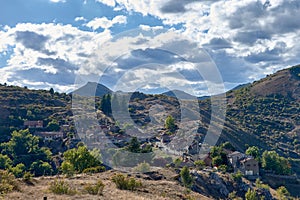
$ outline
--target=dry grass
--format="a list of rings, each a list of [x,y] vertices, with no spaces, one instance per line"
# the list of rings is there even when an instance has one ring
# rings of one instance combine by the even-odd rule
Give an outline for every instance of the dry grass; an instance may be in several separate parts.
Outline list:
[[[187,192],[187,190],[174,180],[176,173],[163,169],[159,171],[166,178],[158,181],[150,180],[146,180],[147,176],[142,174],[136,174],[136,178],[133,173],[130,175],[142,183],[143,187],[139,188],[135,191],[121,190],[117,189],[115,183],[112,182],[111,177],[120,172],[111,171],[90,175],[77,175],[71,178],[57,177],[47,177],[33,178],[33,185],[31,186],[20,181],[20,187],[22,192],[15,192],[7,194],[4,198],[9,200],[18,199],[42,199],[46,196],[52,200],[58,200],[65,199],[63,200],[77,199],[90,200],[94,199],[109,200],[116,200],[114,199],[123,200],[174,200],[187,199],[191,197],[190,199],[209,199],[197,193],[191,192]],[[57,195],[49,191],[49,184],[55,180],[64,180],[67,185],[76,190],[76,194],[72,195]],[[99,179],[105,185],[101,194],[103,195],[97,196],[87,193],[84,187],[88,184],[95,185]]]

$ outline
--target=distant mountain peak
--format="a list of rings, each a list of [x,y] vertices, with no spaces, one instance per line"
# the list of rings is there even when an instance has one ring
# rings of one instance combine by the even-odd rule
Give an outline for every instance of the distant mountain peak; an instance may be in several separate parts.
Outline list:
[[[197,99],[197,97],[192,95],[180,90],[175,90],[177,89],[173,90],[172,90],[162,93],[164,95],[172,97],[176,97],[180,99],[187,99],[191,100],[193,99]]]
[[[101,84],[95,82],[91,82],[89,81],[83,86],[73,91],[72,94],[76,94],[82,96],[96,96],[101,97],[105,95],[106,94],[110,94],[113,92],[109,88]]]

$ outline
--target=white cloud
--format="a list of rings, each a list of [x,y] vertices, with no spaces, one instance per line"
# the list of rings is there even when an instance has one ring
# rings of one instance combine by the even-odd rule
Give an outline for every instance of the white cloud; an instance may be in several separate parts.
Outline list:
[[[120,15],[119,15],[110,20],[105,17],[99,18],[95,18],[87,23],[86,26],[93,29],[94,30],[96,30],[100,28],[108,29],[115,25],[116,24],[125,24],[127,23],[127,19],[126,16]]]
[[[115,0],[119,5],[130,12],[138,12],[144,15],[151,15],[161,19],[163,23],[171,25],[176,24],[183,24],[183,34],[205,46],[220,68],[224,77],[228,81],[252,81],[265,75],[261,74],[272,73],[281,68],[299,63],[300,50],[300,44],[296,43],[300,38],[300,22],[299,24],[300,11],[299,2],[295,1],[273,0],[260,0],[256,1],[248,0],[241,1],[237,0],[228,1],[224,0],[215,1],[171,0],[160,1],[156,0],[142,0],[138,1],[132,0]]]
[[[5,75],[1,78],[1,82],[5,82],[18,85],[25,85],[29,87],[35,87],[37,86],[31,83],[37,82],[38,83],[44,82],[45,87],[52,86],[59,91],[65,91],[65,89],[74,87],[74,79],[80,68],[84,65],[91,70],[95,72],[91,67],[96,67],[94,66],[89,66],[87,62],[90,56],[91,56],[101,43],[111,38],[110,31],[105,31],[101,33],[97,33],[82,31],[70,25],[48,24],[35,24],[27,23],[25,24],[19,24],[15,27],[9,28],[5,31],[0,31],[1,38],[3,39],[0,43],[0,52],[8,51],[8,48],[11,47],[13,52],[11,56],[7,61],[7,65],[0,69],[0,73]]]
[[[81,16],[82,17],[77,17],[73,20],[78,21],[86,21],[88,19],[85,19],[85,18]]]
[[[114,7],[116,4],[115,0],[96,0],[96,2],[102,3],[112,7]]]
[[[250,81],[260,78],[266,73],[271,73],[283,67],[296,64],[300,55],[300,45],[296,41],[300,41],[300,24],[298,20],[300,16],[300,9],[298,1],[270,0],[246,0],[242,1],[236,0],[229,1],[225,0],[214,1],[210,0],[203,1],[191,0],[166,0],[162,1],[156,0],[101,0],[97,1],[112,7],[125,9],[129,12],[138,12],[145,16],[150,15],[162,20],[165,25],[181,24],[183,30],[165,30],[161,27],[151,27],[146,24],[140,25],[140,29],[131,36],[118,36],[113,40],[103,44],[103,42],[111,38],[109,29],[116,24],[127,24],[127,16],[120,15],[110,19],[105,17],[93,19],[84,25],[94,30],[101,28],[106,30],[101,33],[96,33],[81,31],[70,25],[40,24],[42,25],[21,24],[14,28],[9,28],[5,31],[0,31],[0,52],[8,51],[9,47],[13,46],[15,52],[8,61],[8,66],[0,71],[5,69],[5,81],[13,76],[13,67],[19,70],[26,68],[38,68],[49,74],[60,74],[50,63],[59,63],[64,61],[76,66],[82,66],[77,70],[72,70],[79,74],[99,74],[107,67],[112,65],[118,67],[118,63],[114,62],[119,56],[128,54],[128,61],[131,56],[129,52],[136,49],[159,48],[171,51],[191,61],[197,61],[198,56],[185,55],[188,49],[197,50],[197,46],[203,46],[218,66],[227,85]],[[179,38],[183,35],[196,43],[184,45]],[[25,37],[41,41],[36,44],[27,43],[21,39]],[[174,65],[167,65],[179,70],[192,66]],[[43,60],[43,65],[37,65],[38,58],[50,58],[54,60]],[[126,69],[116,68],[116,73],[124,72]],[[19,32],[18,42],[14,36]],[[85,19],[79,16],[74,21]],[[154,72],[146,71],[158,77]],[[141,77],[141,72],[134,76]],[[174,79],[168,79],[170,83]],[[175,32],[181,33],[176,36]]]

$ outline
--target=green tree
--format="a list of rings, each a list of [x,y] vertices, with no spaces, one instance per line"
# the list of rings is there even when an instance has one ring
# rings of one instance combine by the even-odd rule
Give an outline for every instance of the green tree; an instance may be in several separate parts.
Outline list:
[[[51,166],[48,162],[44,162],[39,160],[34,162],[33,162],[30,167],[30,170],[35,176],[50,175],[53,173],[53,170]]]
[[[252,156],[256,159],[258,159],[260,157],[259,148],[256,146],[252,146],[248,148],[245,153],[248,155]]]
[[[100,103],[100,109],[104,114],[109,115],[112,113],[111,106],[111,95],[109,94],[107,94],[103,96]]]
[[[60,168],[61,168],[62,173],[66,175],[68,177],[70,177],[74,175],[75,171],[73,164],[69,163],[71,162],[65,161],[64,161],[61,166]]]
[[[228,150],[235,151],[235,149],[231,143],[230,142],[226,142],[222,144],[221,147]]]
[[[288,200],[290,196],[290,194],[288,190],[283,186],[280,186],[276,191],[278,195],[280,200]]]
[[[52,96],[54,93],[54,89],[52,88],[50,88],[49,92]]]
[[[12,160],[6,155],[0,154],[0,169],[8,169],[10,168],[12,164]]]
[[[59,122],[58,124],[57,120],[53,120],[49,122],[46,128],[47,128],[48,131],[59,131],[60,129]]]
[[[212,165],[215,166],[219,166],[223,164],[223,160],[221,156],[215,156],[217,157],[213,157],[212,160]]]
[[[93,156],[87,148],[86,146],[80,146],[77,148],[71,149],[67,151],[63,154],[64,156],[64,162],[68,162],[74,166],[75,171],[79,172],[80,174],[84,169],[99,166],[101,163],[98,159]]]
[[[34,136],[30,133],[28,129],[27,130],[13,131],[11,139],[8,141],[10,142],[2,143],[2,153],[3,153],[9,156],[13,161],[13,165],[18,165],[16,164],[23,163],[26,167],[28,170],[33,161],[34,162],[38,160],[46,161],[44,162],[50,161],[51,155],[51,151],[48,149],[39,147],[39,141],[38,137]]]
[[[26,169],[25,165],[22,163],[17,164],[14,168],[13,166],[10,170],[10,172],[12,172],[16,178],[20,178],[23,177],[24,174]]]
[[[262,167],[267,170],[272,170],[277,174],[287,175],[291,173],[291,166],[287,158],[281,157],[274,151],[265,151],[262,156]]]
[[[165,123],[165,128],[167,129],[172,133],[174,133],[177,127],[176,128],[175,119],[170,115],[166,118]]]
[[[193,163],[197,166],[198,169],[203,169],[205,166],[206,165],[204,161],[202,160],[198,160]]]
[[[190,174],[188,167],[184,166],[180,172],[180,175],[182,182],[185,187],[190,187],[192,184],[193,180],[191,175]]]
[[[127,150],[134,153],[137,153],[141,151],[140,146],[140,144],[137,138],[138,137],[133,137],[130,141],[128,147],[127,145]]]
[[[257,194],[255,190],[252,190],[249,188],[245,195],[245,199],[248,200],[259,200]]]

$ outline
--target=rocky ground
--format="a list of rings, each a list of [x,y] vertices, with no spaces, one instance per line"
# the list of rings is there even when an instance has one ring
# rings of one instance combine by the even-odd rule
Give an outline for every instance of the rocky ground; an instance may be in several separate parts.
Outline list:
[[[111,200],[119,199],[118,200],[157,200],[164,200],[171,199],[169,200],[192,199],[211,199],[198,193],[188,190],[182,186],[180,184],[176,179],[178,179],[178,175],[174,172],[166,169],[162,169],[157,172],[146,174],[127,174],[141,181],[143,186],[135,191],[120,190],[116,188],[115,184],[111,181],[111,177],[115,174],[120,172],[114,171],[109,171],[97,174],[89,175],[84,174],[75,176],[71,178],[65,178],[62,176],[47,177],[33,178],[32,184],[27,184],[19,180],[20,190],[19,192],[10,193],[4,196],[4,199],[26,199],[30,200],[47,198],[48,200],[73,199],[94,200],[92,199]],[[58,195],[54,194],[49,191],[49,186],[55,179],[64,180],[74,189],[77,191],[75,195]],[[84,186],[89,183],[95,183],[100,179],[105,185],[102,195],[99,196],[86,194],[83,190]]]

